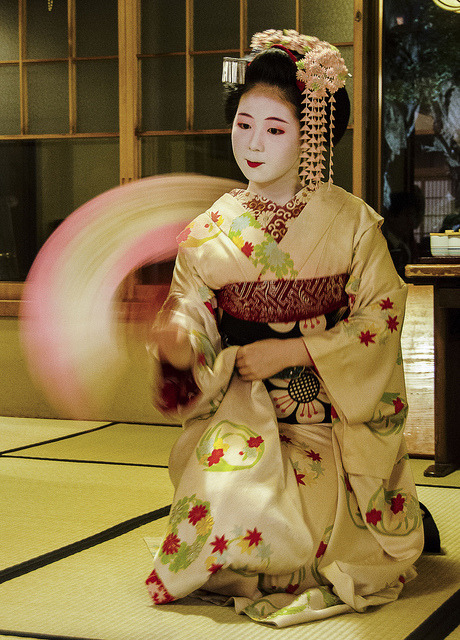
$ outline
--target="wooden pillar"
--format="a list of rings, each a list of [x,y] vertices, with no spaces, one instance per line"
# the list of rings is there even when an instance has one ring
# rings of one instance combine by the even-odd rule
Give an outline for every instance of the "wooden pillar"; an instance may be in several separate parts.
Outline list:
[[[139,158],[140,154],[140,146],[137,133],[139,126],[139,77],[138,58],[140,38],[140,11],[139,0],[118,0],[119,37],[119,99],[120,121],[120,183],[122,184],[139,178],[140,166]]]

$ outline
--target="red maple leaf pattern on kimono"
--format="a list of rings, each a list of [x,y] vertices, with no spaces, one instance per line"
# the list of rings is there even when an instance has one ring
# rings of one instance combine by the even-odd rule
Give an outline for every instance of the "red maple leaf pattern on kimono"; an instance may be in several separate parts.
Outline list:
[[[215,574],[216,573],[222,569],[224,565],[223,564],[215,563],[213,563],[209,569],[208,569],[211,574]]]
[[[380,306],[382,310],[391,309],[393,309],[394,305],[392,301],[388,298],[386,300],[382,300],[380,303]]]
[[[247,535],[242,539],[250,541],[249,542],[249,546],[258,546],[259,544],[262,540],[262,536],[261,532],[258,531],[256,527],[255,526],[254,530],[247,530]]]
[[[299,583],[295,583],[297,584],[289,584],[285,590],[286,593],[290,594],[294,594],[299,587]]]
[[[247,257],[250,257],[253,252],[254,248],[254,246],[253,244],[249,242],[245,242],[241,250]]]
[[[225,538],[225,534],[220,537],[216,536],[214,541],[210,543],[213,547],[213,553],[217,553],[218,552],[222,555],[225,550],[227,550],[229,541]]]
[[[371,334],[369,330],[365,332],[363,331],[362,331],[359,337],[361,343],[366,345],[367,347],[370,343],[375,344],[374,337],[375,339],[376,333]]]
[[[294,470],[295,475],[296,479],[298,485],[304,485],[305,487],[305,481],[304,483],[303,478],[305,478],[305,474],[302,474]]]
[[[386,322],[387,322],[388,328],[391,332],[396,331],[399,324],[399,323],[396,316],[393,317],[389,316]]]
[[[306,455],[314,461],[316,461],[320,462],[322,460],[321,455],[315,452],[311,449],[312,450],[308,451]]]

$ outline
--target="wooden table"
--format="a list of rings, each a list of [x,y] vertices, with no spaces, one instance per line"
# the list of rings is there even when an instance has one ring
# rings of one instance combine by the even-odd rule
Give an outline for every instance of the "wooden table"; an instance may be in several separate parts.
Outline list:
[[[435,462],[424,471],[425,476],[446,476],[460,466],[460,258],[424,258],[417,264],[406,265],[405,271],[407,280],[415,284],[433,284],[434,302],[434,362],[435,366],[434,387]]]

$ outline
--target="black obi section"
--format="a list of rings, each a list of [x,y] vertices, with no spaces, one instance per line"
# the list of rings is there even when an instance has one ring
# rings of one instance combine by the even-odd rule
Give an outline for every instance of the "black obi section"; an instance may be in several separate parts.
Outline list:
[[[281,332],[274,329],[267,323],[250,321],[237,318],[225,311],[220,310],[221,317],[218,323],[218,326],[224,348],[225,347],[236,345],[241,346],[261,340],[274,338],[279,339],[287,339],[292,338],[305,337],[300,330],[300,324],[297,320],[291,330],[287,332]],[[347,317],[349,313],[349,308],[343,308],[325,315],[326,321],[326,330],[331,329],[338,321]]]
[[[222,342],[225,347],[236,345],[242,346],[248,344],[261,340],[276,338],[280,339],[302,337],[298,323],[297,321],[291,331],[283,333],[273,330],[267,323],[242,320],[231,315],[227,311],[222,311],[222,315],[219,324],[219,331],[221,336]]]

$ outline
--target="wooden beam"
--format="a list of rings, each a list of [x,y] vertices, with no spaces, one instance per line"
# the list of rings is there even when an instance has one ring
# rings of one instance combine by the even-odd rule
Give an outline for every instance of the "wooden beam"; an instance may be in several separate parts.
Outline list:
[[[128,182],[139,178],[139,142],[137,134],[139,126],[139,73],[137,56],[139,51],[140,9],[138,0],[118,0],[119,47],[119,115],[120,137],[120,183]]]
[[[28,134],[28,107],[27,74],[27,70],[24,64],[24,60],[27,56],[27,44],[26,46],[27,29],[26,0],[19,0],[18,30],[19,36],[19,70],[20,92],[20,118],[21,134]]]
[[[363,0],[354,0],[354,32],[353,55],[354,59],[353,64],[353,171],[353,194],[361,198],[364,198],[364,157],[363,146],[364,142],[363,121],[363,110],[364,106],[363,99],[363,65],[364,61],[363,38]]]
[[[69,94],[68,98],[69,104],[69,133],[72,134],[76,133],[77,129],[77,105],[76,94],[77,90],[76,83],[76,64],[75,60],[76,54],[76,0],[68,0],[68,86]]]
[[[248,11],[247,6],[247,0],[240,0],[240,24],[239,31],[240,29],[239,38],[240,47],[239,51],[239,55],[241,58],[244,57],[246,49],[248,44],[247,39],[247,15]]]
[[[186,0],[185,6],[186,14],[186,49],[185,54],[186,76],[186,130],[193,130],[194,126],[194,63],[192,54],[194,45],[193,38],[194,12],[194,0]]]

